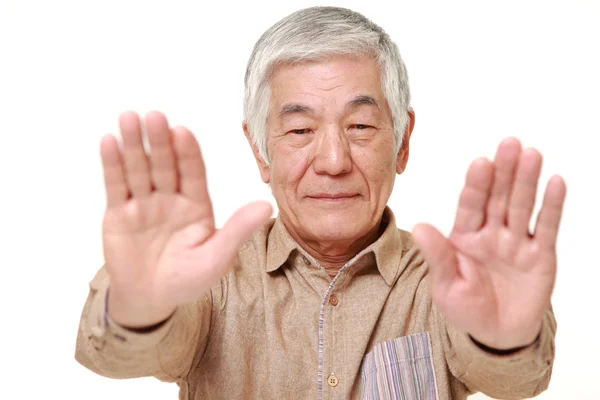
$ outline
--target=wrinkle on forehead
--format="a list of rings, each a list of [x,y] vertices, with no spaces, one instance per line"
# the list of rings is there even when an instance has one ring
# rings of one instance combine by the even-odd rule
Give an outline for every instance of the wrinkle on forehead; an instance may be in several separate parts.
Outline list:
[[[328,87],[321,88],[323,87],[317,89],[320,90],[327,92],[333,91],[342,87],[344,85],[340,84],[338,85],[327,88]]]
[[[267,120],[272,122],[298,111],[313,115],[333,112],[350,112],[348,104],[352,102],[356,109],[361,108],[365,105],[371,104],[380,111],[389,114],[387,101],[381,87],[381,73],[379,65],[372,57],[360,56],[349,57],[339,56],[324,60],[290,64],[280,64],[273,70],[270,78],[272,87],[270,110]],[[288,109],[284,109],[290,105],[298,105],[307,107],[295,107]]]

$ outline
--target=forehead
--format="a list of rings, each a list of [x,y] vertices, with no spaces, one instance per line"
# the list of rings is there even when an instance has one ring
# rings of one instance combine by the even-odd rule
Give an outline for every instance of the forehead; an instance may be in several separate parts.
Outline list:
[[[374,59],[368,56],[358,57],[347,57],[339,56],[320,61],[310,61],[294,64],[282,64],[275,67],[270,78],[271,94],[271,110],[278,110],[287,103],[303,103],[319,108],[344,105],[348,100],[361,96],[367,96],[373,98],[380,104],[386,101],[382,90],[380,69]]]

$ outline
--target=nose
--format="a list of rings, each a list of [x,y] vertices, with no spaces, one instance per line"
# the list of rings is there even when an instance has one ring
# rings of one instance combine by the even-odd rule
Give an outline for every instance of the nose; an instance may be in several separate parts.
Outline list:
[[[317,134],[317,145],[316,152],[313,164],[314,169],[317,174],[339,175],[350,172],[352,168],[352,161],[349,143],[343,129],[331,125]]]

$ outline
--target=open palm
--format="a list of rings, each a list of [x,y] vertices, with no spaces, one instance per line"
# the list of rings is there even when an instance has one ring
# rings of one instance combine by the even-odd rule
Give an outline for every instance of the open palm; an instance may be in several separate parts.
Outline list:
[[[106,266],[110,279],[109,313],[116,322],[130,327],[151,325],[167,317],[177,305],[195,301],[227,272],[240,244],[267,221],[272,211],[268,202],[257,202],[244,206],[234,214],[222,229],[216,231],[211,201],[207,189],[205,169],[199,146],[191,132],[184,128],[171,129],[162,113],[153,112],[146,115],[146,133],[149,149],[145,149],[140,120],[136,113],[128,112],[120,116],[122,147],[113,135],[106,135],[100,144],[107,198],[107,206],[103,223],[103,244]]]
[[[468,333],[478,341],[492,348],[505,349],[523,346],[533,342],[539,332],[544,314],[549,307],[556,274],[556,256],[555,247],[566,191],[563,179],[555,175],[549,181],[533,233],[528,230],[534,205],[542,161],[540,153],[532,149],[523,150],[518,140],[511,137],[500,144],[493,162],[482,158],[474,161],[468,170],[465,185],[460,197],[454,228],[447,239],[431,225],[419,224],[412,231],[431,270],[431,293],[437,306],[451,324]]]

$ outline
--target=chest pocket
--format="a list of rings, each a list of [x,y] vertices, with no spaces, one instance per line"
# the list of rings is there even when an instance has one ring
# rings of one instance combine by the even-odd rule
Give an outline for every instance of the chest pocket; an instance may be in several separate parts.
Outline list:
[[[362,382],[361,399],[412,400],[438,400],[438,396],[432,357],[430,336],[428,332],[423,332],[378,343],[364,358],[361,367],[361,378]]]

